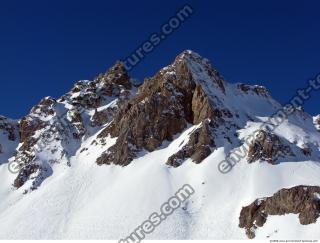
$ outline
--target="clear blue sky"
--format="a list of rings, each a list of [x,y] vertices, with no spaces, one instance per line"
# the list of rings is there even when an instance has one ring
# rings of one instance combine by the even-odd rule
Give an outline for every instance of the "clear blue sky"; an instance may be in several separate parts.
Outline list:
[[[70,89],[75,81],[82,79],[90,79],[104,71],[118,59],[126,57],[153,33],[159,31],[161,25],[182,6],[187,3],[193,7],[195,12],[181,27],[164,41],[135,68],[131,72],[132,76],[142,79],[153,74],[160,68],[170,63],[178,53],[186,49],[191,49],[210,59],[215,67],[220,71],[229,82],[241,82],[265,85],[276,99],[285,104],[294,95],[297,88],[304,87],[306,81],[320,72],[320,30],[320,2],[315,0],[301,1],[179,1],[175,0],[165,1],[106,1],[90,0],[20,1],[1,1],[0,8],[0,114],[14,118],[18,118],[27,114],[33,105],[37,104],[42,97],[47,96],[59,97]],[[306,110],[312,114],[320,113],[319,94],[315,94],[306,104]]]

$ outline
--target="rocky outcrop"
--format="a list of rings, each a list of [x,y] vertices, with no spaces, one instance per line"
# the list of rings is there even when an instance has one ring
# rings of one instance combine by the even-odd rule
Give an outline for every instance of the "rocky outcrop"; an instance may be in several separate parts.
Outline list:
[[[128,99],[128,96],[130,96],[130,91],[133,85],[131,83],[129,75],[124,66],[123,62],[118,62],[113,66],[105,73],[101,74],[92,81],[88,81],[84,80],[77,82],[70,92],[60,98],[58,101],[70,104],[75,107],[89,110],[92,109],[96,109],[110,102],[110,97],[119,98],[119,102]]]
[[[36,164],[37,157],[37,153],[50,149],[50,141],[57,142],[63,140],[62,131],[58,132],[59,128],[63,126],[61,125],[56,117],[56,109],[58,104],[56,100],[50,97],[46,97],[39,102],[39,104],[33,107],[29,115],[22,118],[19,123],[20,127],[19,133],[21,142],[17,150],[16,155],[11,159],[21,166],[13,185],[17,188],[21,187],[27,180],[31,179],[33,180],[32,189],[36,189],[37,182],[42,181],[45,171],[44,167],[37,163]],[[52,151],[52,155],[55,156],[54,154],[59,151]],[[56,156],[61,157],[60,153]],[[29,177],[34,174],[34,177]],[[61,152],[65,154],[65,151]]]
[[[18,139],[17,134],[18,126],[17,122],[14,121],[2,116],[0,116],[0,131],[1,131],[6,134],[8,140],[11,141],[16,141]]]
[[[32,118],[25,116],[27,117],[23,117],[20,121],[20,128],[19,133],[20,137],[20,141],[23,143],[25,142],[35,134],[35,132],[45,127],[45,124],[39,119],[30,119]]]
[[[86,131],[85,125],[81,114],[81,111],[76,108],[72,108],[74,109],[70,109],[67,114],[70,118],[70,122],[72,123],[73,127],[73,133],[72,131],[73,136],[75,139],[79,139],[85,135]]]
[[[186,158],[191,158],[193,162],[198,163],[202,162],[203,160],[211,154],[211,148],[215,147],[213,136],[210,127],[210,121],[204,121],[202,125],[190,134],[189,142],[179,151],[168,158],[167,164],[171,166],[176,167],[180,166]]]
[[[121,165],[126,165],[133,159],[136,149],[145,149],[149,151],[152,151],[161,145],[162,141],[167,140],[172,140],[174,134],[182,131],[186,127],[187,123],[181,111],[183,108],[179,103],[167,98],[165,93],[167,90],[157,93],[153,93],[151,96],[140,102],[140,97],[137,97],[116,114],[113,121],[97,138],[105,138],[109,133],[113,137],[118,137],[115,145],[111,147],[107,153],[109,156],[103,155],[105,164],[113,163]],[[98,164],[102,163],[101,158]]]
[[[19,141],[19,125],[17,121],[13,120],[10,119],[3,116],[0,116],[0,165],[4,163],[7,163],[10,157],[14,156],[15,151],[15,147],[18,145]]]
[[[106,89],[107,93],[105,93],[109,96],[111,96],[113,92],[112,88],[119,87],[123,87],[126,89],[130,90],[132,87],[132,85],[130,81],[130,78],[126,69],[123,62],[118,61],[115,65],[108,70],[105,74],[100,74],[96,80],[94,81],[99,82],[101,82],[105,84],[106,84]],[[109,93],[107,92],[110,91]]]
[[[77,107],[82,107],[86,109],[93,109],[99,107],[102,103],[102,97],[97,94],[96,91],[96,83],[92,81],[78,81],[75,85],[73,89],[66,95],[62,97],[60,101],[64,101],[65,99],[74,106]]]
[[[245,84],[239,83],[241,84],[237,84],[237,88],[243,92],[243,93],[248,94],[254,94],[265,97],[270,97],[268,90],[265,87],[256,85],[252,86]]]
[[[17,162],[21,168],[14,183],[15,188],[23,186],[28,180],[32,181],[32,189],[36,189],[39,184],[49,175],[52,165],[62,163],[70,166],[69,159],[81,144],[81,140],[89,133],[91,127],[102,126],[108,122],[113,116],[117,109],[128,101],[131,95],[130,89],[132,87],[129,76],[122,63],[118,62],[104,74],[102,74],[92,81],[80,81],[75,84],[71,91],[57,100],[47,97],[40,101],[39,104],[33,107],[30,114],[20,120],[20,137],[21,143],[13,160]],[[48,160],[40,159],[38,155],[41,151],[50,154]],[[105,105],[110,103],[113,100],[117,100],[114,105],[110,105],[104,109]]]
[[[312,154],[312,150],[308,145],[304,144],[302,150],[303,154],[306,156],[311,156]]]
[[[45,122],[39,117],[46,117],[53,116],[55,112],[54,110],[56,105],[57,105],[57,101],[54,99],[50,97],[46,97],[40,101],[38,105],[34,106],[31,111],[30,114],[38,114],[42,116],[34,116],[29,115],[22,118],[19,123],[19,127],[20,127],[19,131],[20,139],[21,143],[28,142],[27,140],[31,138],[35,133],[37,131],[44,128],[46,126]]]
[[[314,122],[314,124],[317,130],[320,131],[320,115],[318,115],[313,118]]]
[[[316,222],[320,213],[320,187],[316,186],[297,186],[289,189],[282,189],[272,196],[255,200],[254,202],[247,206],[242,208],[239,219],[239,227],[245,229],[247,236],[251,239],[255,237],[255,230],[259,227],[263,227],[269,215],[298,214],[299,220],[302,225],[312,224]]]
[[[29,164],[22,167],[21,168],[18,175],[14,181],[13,185],[15,186],[13,187],[19,188],[24,185],[25,182],[29,179],[32,174],[34,174],[39,171],[40,168],[39,165],[35,164]]]
[[[105,111],[99,112],[96,108],[93,117],[92,115],[91,122],[91,126],[94,127],[102,126],[102,125],[107,123],[109,120],[108,111]]]
[[[278,136],[269,132],[262,130],[261,130],[256,134],[258,134],[254,141],[249,145],[249,147],[247,159],[248,163],[251,163],[256,161],[259,160],[265,161],[271,164],[276,164],[278,159],[286,155],[290,155],[292,156],[294,155],[289,146],[283,144],[283,143]]]
[[[137,151],[146,150],[150,152],[156,149],[166,140],[171,141],[174,135],[182,132],[187,126],[187,124],[198,124],[210,118],[210,126],[216,128],[223,123],[225,117],[230,117],[231,113],[221,107],[216,106],[214,101],[208,95],[205,90],[207,85],[211,85],[221,93],[225,92],[224,85],[222,79],[206,60],[201,59],[195,53],[185,52],[178,56],[173,64],[159,71],[154,77],[146,79],[143,85],[140,86],[137,95],[120,109],[116,114],[112,123],[99,134],[98,139],[102,139],[108,136],[117,137],[116,144],[109,148],[97,161],[98,164],[108,164],[112,163],[124,166],[130,163],[135,156]],[[185,149],[184,155],[176,156],[181,159],[192,155],[198,163],[209,154],[209,147],[213,142],[202,144],[198,141],[194,141],[197,146],[196,150]],[[204,84],[202,79],[204,76],[209,79]],[[200,135],[194,134],[194,140],[196,139]],[[169,164],[176,165],[175,161],[169,162]],[[202,72],[201,76],[198,72]]]

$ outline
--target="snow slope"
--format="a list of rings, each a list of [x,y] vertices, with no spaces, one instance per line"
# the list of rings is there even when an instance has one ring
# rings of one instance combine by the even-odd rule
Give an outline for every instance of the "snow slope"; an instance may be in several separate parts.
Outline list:
[[[0,165],[4,163],[7,163],[10,157],[12,157],[19,143],[18,136],[18,121],[13,120],[0,116]]]

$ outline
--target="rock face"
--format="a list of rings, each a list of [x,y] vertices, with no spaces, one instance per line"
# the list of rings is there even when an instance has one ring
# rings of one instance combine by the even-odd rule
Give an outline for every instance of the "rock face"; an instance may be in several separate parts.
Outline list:
[[[242,92],[246,94],[253,93],[254,93],[261,96],[268,97],[269,97],[269,94],[266,88],[262,86],[258,86],[258,85],[251,86],[244,84],[241,83],[237,85],[237,88],[242,91]]]
[[[320,187],[316,186],[298,186],[288,189],[282,189],[270,197],[258,199],[248,206],[242,208],[239,219],[239,227],[245,229],[248,238],[254,238],[257,227],[262,227],[265,223],[269,214],[270,215],[298,214],[300,223],[303,225],[311,224],[316,222],[320,213]]]
[[[45,172],[45,169],[36,164],[31,164],[31,163],[26,165],[20,170],[18,175],[14,181],[13,186],[17,188],[19,188],[24,185],[25,182],[30,179],[35,179],[41,180],[45,179],[44,177],[40,176],[37,177],[37,174],[40,174],[41,172]],[[36,189],[38,185],[37,182],[38,181],[33,181],[31,189],[32,190]],[[31,175],[34,175],[34,177],[32,178],[31,177]]]
[[[200,163],[207,157],[211,154],[211,148],[215,148],[215,145],[212,134],[210,130],[210,125],[208,121],[204,121],[201,127],[191,133],[189,141],[183,148],[173,155],[168,158],[167,164],[172,166],[177,167],[181,165],[185,159],[190,158],[196,163]]]
[[[101,126],[105,124],[109,121],[109,116],[112,115],[112,110],[111,112],[108,110],[99,112],[96,108],[93,117],[92,115],[91,122],[91,126],[93,127],[97,127]]]
[[[257,138],[250,144],[247,159],[249,164],[258,160],[260,160],[265,161],[271,164],[276,164],[279,157],[282,157],[288,155],[292,155],[293,157],[293,154],[289,146],[283,144],[279,137],[272,133],[261,130],[258,133]]]
[[[106,73],[100,75],[92,81],[78,81],[70,92],[60,98],[58,101],[70,104],[73,106],[84,109],[95,109],[104,105],[110,102],[110,97],[115,97],[119,98],[119,102],[129,97],[126,96],[130,95],[130,90],[132,87],[129,76],[122,62],[117,62],[114,66],[109,69]]]
[[[47,177],[47,168],[49,163],[53,163],[54,158],[57,162],[59,159],[64,160],[67,153],[63,146],[57,146],[62,144],[65,136],[62,124],[57,117],[56,111],[58,104],[56,100],[49,97],[42,99],[39,104],[32,108],[30,114],[20,120],[20,139],[21,143],[17,150],[17,154],[12,158],[21,166],[13,185],[18,188],[22,186],[27,180],[31,179],[32,174],[34,176],[31,189],[36,189],[43,179]],[[52,156],[52,161],[42,161],[42,164],[36,156],[39,151],[44,152],[51,149],[50,153]],[[55,143],[54,147],[49,146],[50,143]]]
[[[33,190],[37,188],[45,178],[51,175],[52,171],[52,167],[56,164],[62,164],[70,166],[69,159],[80,146],[83,138],[90,135],[90,129],[93,127],[100,127],[107,123],[113,116],[117,109],[129,99],[131,95],[130,91],[131,85],[129,76],[121,62],[118,62],[104,74],[100,74],[94,81],[80,81],[75,84],[71,91],[57,100],[47,97],[41,100],[39,104],[32,108],[31,113],[20,120],[20,139],[21,143],[13,160],[17,162],[21,168],[14,182],[14,186],[18,188],[24,185],[28,180],[32,181],[30,189]],[[38,157],[39,152],[49,154],[47,161]],[[104,107],[113,100],[117,100],[113,106]]]
[[[180,162],[179,161],[192,156],[196,162],[200,163],[210,153],[210,146],[214,146],[213,137],[211,137],[210,128],[216,128],[223,123],[224,117],[232,115],[229,111],[216,106],[213,101],[204,90],[206,87],[202,82],[201,75],[195,77],[194,73],[202,73],[202,77],[208,78],[209,85],[213,86],[222,93],[225,93],[224,82],[219,75],[211,66],[209,62],[190,52],[186,51],[177,57],[173,64],[159,71],[154,77],[146,79],[143,85],[140,86],[137,95],[120,109],[111,123],[98,137],[102,139],[109,135],[112,137],[118,137],[116,144],[108,149],[97,161],[98,164],[108,164],[112,163],[124,166],[129,164],[136,155],[137,152],[144,149],[150,152],[156,149],[166,140],[171,141],[174,135],[182,132],[187,126],[187,124],[198,124],[209,119],[200,131],[193,135],[188,148],[184,148],[180,155],[175,155],[176,159],[172,158],[167,163],[176,167]],[[196,72],[192,69],[198,69]],[[196,146],[191,149],[192,145]]]
[[[14,141],[18,139],[17,134],[18,127],[18,123],[11,120],[5,117],[1,116],[0,117],[0,130],[4,133],[6,134],[8,140],[10,141]]]
[[[311,156],[312,152],[312,150],[308,145],[304,144],[302,150],[303,154],[306,156]]]

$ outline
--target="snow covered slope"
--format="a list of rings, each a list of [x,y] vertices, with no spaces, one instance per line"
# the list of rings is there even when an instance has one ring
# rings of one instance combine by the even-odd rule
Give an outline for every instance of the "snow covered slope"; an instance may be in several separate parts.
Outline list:
[[[9,141],[6,131],[0,139],[3,148],[10,148],[7,153],[1,154],[0,175],[0,239],[122,239],[128,235],[171,197],[185,184],[190,184],[196,192],[180,208],[158,226],[146,239],[246,239],[251,233],[239,227],[239,219],[242,208],[261,198],[271,197],[281,189],[302,185],[307,186],[320,186],[320,135],[315,126],[316,119],[297,109],[271,132],[261,129],[281,107],[268,93],[264,87],[229,83],[213,68],[208,60],[191,51],[185,51],[177,57],[172,64],[162,69],[138,88],[120,62],[92,81],[79,81],[70,92],[56,100],[48,96],[30,111],[29,115],[21,119],[18,125],[10,121],[20,134],[20,141]],[[298,208],[294,213],[275,212],[267,217],[262,227],[258,226],[252,230],[256,239],[289,238],[293,239],[320,238],[320,219],[302,226],[297,215],[301,213]],[[248,150],[227,174],[219,171],[219,163],[238,150],[245,151],[246,139],[257,130],[265,133],[264,139],[250,141]],[[8,171],[8,158],[12,162],[18,162],[21,166],[20,172],[14,175]],[[315,197],[314,205],[320,210],[320,201]],[[270,205],[278,203],[275,198]],[[244,213],[244,217],[252,218]]]
[[[2,116],[0,116],[0,165],[4,163],[7,163],[9,158],[12,157],[19,142],[18,125],[18,121],[15,121]]]
[[[313,118],[315,126],[316,126],[317,130],[319,130],[320,132],[320,115],[318,115]]]

